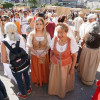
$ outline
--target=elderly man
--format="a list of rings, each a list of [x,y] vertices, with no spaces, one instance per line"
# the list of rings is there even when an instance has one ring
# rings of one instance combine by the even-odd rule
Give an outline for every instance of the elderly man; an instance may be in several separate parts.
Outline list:
[[[21,33],[22,35],[26,40],[26,29],[28,26],[27,15],[28,17],[27,9],[24,9],[24,11],[23,9],[24,14],[25,15],[20,18],[20,22],[21,26],[20,25],[21,29]]]
[[[96,21],[97,16],[94,14],[89,14],[87,17],[87,19],[88,21],[84,23],[80,26],[80,31],[79,29],[80,33],[80,38],[82,39],[85,34],[86,34],[86,30],[87,30],[89,25],[93,22]]]
[[[74,19],[73,24],[75,28],[74,31],[74,35],[76,39],[76,40],[78,44],[80,38],[79,35],[79,29],[82,23],[84,22],[82,17],[83,17],[84,14],[81,12],[79,12],[79,16]]]

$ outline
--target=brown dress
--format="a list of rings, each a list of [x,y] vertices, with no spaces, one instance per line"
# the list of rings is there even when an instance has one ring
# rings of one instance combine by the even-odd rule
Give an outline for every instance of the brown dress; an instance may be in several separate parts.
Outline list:
[[[44,83],[47,84],[49,79],[49,63],[48,52],[45,56],[45,58],[41,64],[40,59],[41,58],[36,58],[38,57],[33,54],[31,54],[31,71],[32,83],[36,83],[40,84],[41,87],[43,82]],[[33,40],[32,45],[33,43],[33,49],[36,50],[45,50],[45,49],[47,46],[47,40],[45,37],[43,41],[41,41],[41,42],[36,40],[34,36]]]
[[[81,55],[80,56],[79,65],[78,69],[79,67],[78,71],[79,70],[82,82],[87,85],[92,85],[94,82],[96,74],[96,72],[100,62],[100,48],[96,49],[94,49],[88,48],[85,44],[84,47],[82,49]],[[85,42],[89,36],[89,34],[86,34],[84,38]]]
[[[67,47],[65,51],[61,53],[57,51],[56,47],[57,39],[56,37],[55,39],[53,52],[54,54],[51,58],[51,63],[50,72],[49,79],[48,94],[51,95],[57,95],[62,98],[64,98],[66,94],[66,92],[71,91],[73,90],[74,86],[74,72],[73,74],[69,74],[70,68],[71,70],[72,59],[70,49],[70,39],[69,39]]]

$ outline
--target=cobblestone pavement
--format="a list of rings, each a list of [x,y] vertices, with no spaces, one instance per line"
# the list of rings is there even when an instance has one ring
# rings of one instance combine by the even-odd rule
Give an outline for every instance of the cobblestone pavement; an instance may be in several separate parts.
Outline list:
[[[48,93],[48,87],[47,85],[43,85],[43,87],[35,87],[34,84],[30,84],[32,85],[32,91],[31,96],[30,94],[26,100],[91,100],[92,97],[96,89],[96,81],[100,79],[100,64],[97,71],[96,79],[95,83],[91,86],[87,86],[81,83],[80,77],[76,70],[75,71],[75,87],[73,91],[66,94],[65,98],[63,99],[58,98],[60,97],[54,96],[49,96]],[[4,75],[3,67],[1,63],[0,64],[0,77],[1,79],[4,83],[6,87],[8,95],[10,100],[21,100],[23,99],[19,99],[16,95],[16,94],[18,91],[17,87],[13,80],[11,80],[5,76]]]
[[[87,86],[81,83],[80,77],[76,70],[75,71],[75,87],[73,91],[66,94],[65,98],[64,99],[60,99],[60,98],[56,96],[52,96],[48,95],[48,87],[47,85],[43,85],[43,87],[35,87],[34,84],[30,84],[32,85],[32,91],[31,96],[30,94],[26,100],[91,100],[92,97],[96,89],[96,81],[99,80],[100,80],[100,63],[97,71],[96,78],[96,79],[93,85],[91,86]],[[0,64],[0,77],[1,79],[4,83],[7,90],[8,95],[10,100],[22,100],[24,99],[19,99],[16,95],[16,94],[18,91],[17,87],[13,80],[11,80],[5,76],[4,75],[3,67],[1,63]]]

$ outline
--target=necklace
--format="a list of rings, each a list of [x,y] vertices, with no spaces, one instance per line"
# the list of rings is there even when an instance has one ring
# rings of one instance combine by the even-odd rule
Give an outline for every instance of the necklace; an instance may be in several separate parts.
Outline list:
[[[63,47],[61,46],[60,45],[60,50],[63,51]]]

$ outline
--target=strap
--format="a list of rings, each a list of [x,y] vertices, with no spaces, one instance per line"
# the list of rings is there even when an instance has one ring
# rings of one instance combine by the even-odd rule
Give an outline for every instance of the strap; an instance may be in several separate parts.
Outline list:
[[[20,41],[17,41],[16,46],[18,49],[20,42]]]
[[[9,45],[7,41],[3,41],[3,42],[7,48],[11,51],[12,51],[12,47]]]

